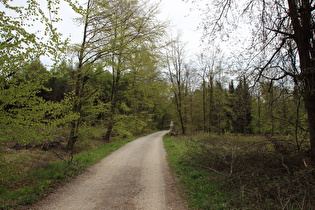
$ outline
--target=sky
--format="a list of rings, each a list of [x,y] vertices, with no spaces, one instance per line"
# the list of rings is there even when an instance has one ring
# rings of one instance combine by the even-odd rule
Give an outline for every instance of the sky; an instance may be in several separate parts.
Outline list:
[[[199,50],[200,46],[200,42],[202,31],[196,29],[201,21],[200,14],[196,10],[192,10],[193,7],[194,6],[188,3],[184,3],[183,0],[162,0],[161,5],[161,15],[160,15],[162,19],[166,19],[171,21],[172,35],[175,36],[178,34],[178,30],[182,33],[181,40],[187,43],[187,48],[186,50],[188,54],[192,56],[194,54]]]
[[[192,5],[188,3],[183,2],[183,0],[150,0],[150,2],[160,3],[160,9],[161,13],[157,16],[161,21],[170,20],[170,29],[168,29],[172,37],[176,37],[180,30],[181,36],[181,40],[187,43],[186,50],[187,54],[191,57],[195,55],[199,49],[200,43],[199,45],[202,32],[197,30],[198,25],[201,21],[200,15],[194,9],[194,12],[191,12]],[[72,44],[81,42],[83,34],[83,27],[78,25],[73,19],[78,16],[66,2],[60,1],[61,3],[58,17],[62,18],[62,22],[54,23],[57,30],[63,34],[64,39],[70,38]],[[26,0],[13,0],[12,4],[17,5],[21,5],[25,4]],[[46,8],[46,4],[47,0],[37,0],[41,3],[41,8]],[[40,28],[36,26],[36,22],[33,28],[30,29],[30,32],[34,32],[40,30]],[[49,59],[44,57],[41,59],[44,64],[49,65]],[[88,0],[77,0],[82,4]],[[2,4],[0,4],[0,10],[4,10]],[[49,12],[46,10],[47,14]]]
[[[185,3],[181,0],[161,0],[160,7],[161,12],[158,16],[162,21],[166,20],[170,20],[170,30],[173,37],[177,36],[179,30],[182,33],[181,40],[187,43],[187,54],[193,55],[199,48],[199,43],[201,36],[202,32],[197,30],[198,25],[201,20],[200,15],[195,11],[191,12],[192,5],[188,3]],[[83,31],[82,27],[78,27],[78,23],[74,23],[73,18],[77,16],[66,3],[65,5],[60,8],[60,14],[63,19],[63,21],[56,26],[60,32],[64,34],[64,37],[70,37],[72,43],[79,43],[81,40]],[[160,0],[151,0],[151,2],[159,2]],[[80,2],[85,2],[85,0],[80,0]]]

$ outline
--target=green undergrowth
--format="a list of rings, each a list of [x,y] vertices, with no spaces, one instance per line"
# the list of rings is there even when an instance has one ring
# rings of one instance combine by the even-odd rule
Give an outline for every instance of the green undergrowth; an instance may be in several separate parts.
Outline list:
[[[314,206],[315,170],[314,165],[305,151],[298,151],[291,145],[289,140],[280,138],[275,138],[269,139],[264,137],[256,136],[224,135],[220,136],[209,134],[200,134],[193,136],[164,136],[164,144],[167,151],[169,164],[179,178],[190,208],[195,209],[312,209]]]
[[[210,173],[210,172],[196,165],[189,163],[187,154],[190,147],[194,147],[194,144],[186,138],[181,139],[174,137],[169,137],[168,135],[164,137],[164,144],[168,154],[168,160],[170,167],[174,170],[180,181],[183,186],[184,192],[187,197],[187,201],[190,208],[197,209],[220,209],[225,207],[225,201],[231,196],[229,192],[223,194],[221,188],[224,187],[224,183],[216,181],[220,179],[220,175]]]
[[[0,209],[14,209],[34,203],[61,183],[67,179],[80,173],[90,166],[96,163],[114,151],[137,138],[133,137],[123,140],[116,141],[109,143],[100,145],[99,147],[78,153],[72,157],[64,160],[55,161],[46,165],[44,164],[34,169],[28,170],[23,167],[23,164],[30,161],[34,161],[34,159],[44,158],[49,153],[41,151],[28,151],[24,154],[14,155],[14,160],[8,160],[6,161],[16,162],[20,161],[22,164],[8,164],[6,168],[2,166],[0,185]],[[5,157],[5,154],[0,154],[4,157]],[[2,164],[6,160],[2,160]],[[8,154],[7,157],[11,157]],[[15,157],[20,156],[22,157]]]

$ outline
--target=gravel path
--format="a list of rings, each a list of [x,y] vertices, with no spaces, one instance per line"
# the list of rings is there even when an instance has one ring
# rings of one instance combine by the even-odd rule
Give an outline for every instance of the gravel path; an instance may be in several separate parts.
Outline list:
[[[162,131],[134,140],[102,160],[97,164],[91,167],[84,173],[64,186],[58,189],[52,194],[31,209],[64,209],[68,210],[73,209],[77,210],[82,209],[86,210],[91,209],[187,209],[187,207],[182,201],[179,195],[166,160],[166,153],[163,144],[162,137],[169,131]]]

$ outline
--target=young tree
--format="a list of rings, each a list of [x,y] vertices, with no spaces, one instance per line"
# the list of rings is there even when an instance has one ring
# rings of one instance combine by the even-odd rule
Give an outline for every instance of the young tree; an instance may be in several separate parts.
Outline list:
[[[207,105],[208,103],[207,98],[209,101],[209,107],[213,105],[211,105],[213,95],[209,89],[210,88],[206,86],[211,86],[210,81],[212,77],[213,80],[213,68],[215,61],[215,55],[214,57],[213,55],[211,59],[210,56],[205,53],[201,53],[198,57],[198,62],[201,69],[201,73],[200,75],[202,79],[202,94],[203,114],[203,128],[204,132],[212,130],[210,128],[210,126],[207,130],[207,113],[212,114],[211,112],[212,111],[207,109]],[[210,91],[210,95],[206,92]],[[211,116],[208,116],[210,121]]]
[[[186,133],[186,129],[184,119],[184,109],[183,105],[184,93],[184,66],[185,48],[185,44],[179,40],[179,38],[176,40],[172,41],[169,47],[169,49],[167,53],[167,62],[168,74],[170,81],[172,85],[172,91],[174,95],[175,102],[177,114],[180,121],[182,133],[184,134]]]

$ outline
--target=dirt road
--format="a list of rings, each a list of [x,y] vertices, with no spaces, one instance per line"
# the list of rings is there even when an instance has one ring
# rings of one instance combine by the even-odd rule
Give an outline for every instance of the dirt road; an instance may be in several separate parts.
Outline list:
[[[166,153],[163,146],[162,138],[168,131],[162,131],[138,139],[131,142],[110,155],[66,185],[57,190],[41,202],[32,208],[35,209],[76,209],[74,210],[83,209],[157,209],[187,209],[181,199],[175,186],[166,161]]]

